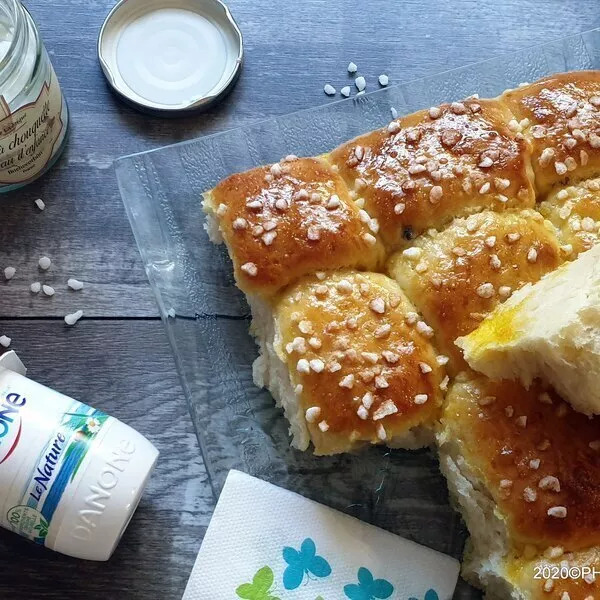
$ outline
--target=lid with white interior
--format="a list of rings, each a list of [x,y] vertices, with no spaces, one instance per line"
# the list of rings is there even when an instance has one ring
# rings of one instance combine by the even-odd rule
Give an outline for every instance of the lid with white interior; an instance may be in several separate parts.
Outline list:
[[[243,56],[242,35],[228,8],[219,0],[121,0],[110,12],[103,25],[98,39],[98,54],[102,69],[110,85],[119,96],[136,108],[165,116],[171,116],[207,108],[230,90],[239,75]]]

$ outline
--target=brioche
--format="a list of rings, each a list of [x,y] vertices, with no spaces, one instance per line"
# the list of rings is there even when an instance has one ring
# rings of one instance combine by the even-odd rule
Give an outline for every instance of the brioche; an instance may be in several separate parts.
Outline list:
[[[516,379],[528,386],[538,377],[550,383],[576,410],[589,415],[600,414],[600,390],[597,385],[600,374],[600,246],[595,246],[571,262],[548,274],[534,285],[529,284],[517,291],[502,305],[497,307],[475,331],[457,340],[456,344],[463,349],[465,358],[471,367],[495,379]]]
[[[529,156],[529,144],[523,139],[517,139],[507,124],[513,117],[499,101],[472,98],[461,102],[446,104],[400,118],[384,128],[362,136],[335,149],[328,157],[351,188],[365,200],[365,208],[380,224],[382,238],[390,249],[404,245],[429,228],[438,228],[454,218],[490,208],[497,210],[532,207],[535,202]]]
[[[561,241],[568,253],[575,256],[581,252],[588,250],[598,242],[600,238],[600,179],[591,179],[572,186],[558,189],[548,196],[547,200],[541,203],[539,207],[541,214],[557,228]]]
[[[493,598],[528,598],[540,597],[544,581],[536,581],[529,569],[544,557],[573,552],[582,558],[589,551],[596,552],[600,542],[600,432],[597,421],[575,412],[553,392],[536,384],[528,390],[513,382],[492,382],[480,376],[461,374],[452,385],[446,398],[437,439],[440,457],[440,467],[447,479],[452,499],[463,515],[471,535],[464,561],[463,575],[477,586],[487,588]],[[544,597],[563,599],[559,592],[549,596]],[[596,584],[587,594],[600,590]]]
[[[230,176],[205,195],[203,204],[209,220],[208,230],[214,242],[224,239],[233,262],[236,282],[244,292],[266,298],[271,297],[279,290],[300,277],[318,270],[351,267],[362,269],[377,269],[383,258],[383,249],[377,237],[378,224],[351,201],[348,190],[342,179],[323,160],[310,158],[297,159],[291,156],[279,163]]]
[[[513,127],[524,135],[532,147],[532,166],[535,173],[535,186],[539,198],[544,198],[556,184],[565,185],[600,175],[600,139],[599,134],[600,76],[598,71],[580,71],[555,75],[505,93],[500,98],[515,116]]]
[[[279,300],[273,315],[274,324],[255,370],[260,383],[275,390],[292,426],[294,447],[305,450],[311,440],[316,454],[330,454],[347,451],[366,443],[380,443],[411,448],[426,445],[433,440],[431,425],[438,416],[442,398],[440,387],[444,374],[429,340],[430,328],[422,328],[413,307],[395,282],[381,274],[337,271],[306,277],[287,290]]]
[[[460,351],[454,344],[456,337],[472,332],[494,307],[527,282],[536,281],[544,274],[556,268],[562,261],[560,248],[554,231],[536,211],[527,211],[498,213],[486,211],[465,218],[457,219],[440,232],[434,231],[420,236],[410,248],[392,255],[387,269],[436,332],[436,341],[441,351],[452,359],[449,365],[450,373],[456,373],[466,367]]]
[[[490,101],[474,97],[407,115],[316,158],[286,157],[277,163],[229,177],[203,196],[207,231],[212,241],[225,243],[233,263],[236,282],[247,298],[253,314],[251,330],[260,349],[252,370],[256,384],[268,388],[289,421],[293,446],[304,451],[312,444],[316,454],[335,454],[374,444],[414,448],[438,441],[441,470],[447,478],[454,504],[462,513],[472,536],[465,549],[464,576],[494,599],[600,600],[598,583],[575,580],[543,581],[531,576],[536,567],[561,564],[598,565],[600,528],[600,434],[596,420],[575,412],[550,389],[507,381],[494,382],[470,371],[455,340],[476,330],[488,314],[526,284],[533,283],[597,243],[600,214],[600,163],[600,71],[557,75],[511,90]],[[450,376],[458,376],[446,399]]]

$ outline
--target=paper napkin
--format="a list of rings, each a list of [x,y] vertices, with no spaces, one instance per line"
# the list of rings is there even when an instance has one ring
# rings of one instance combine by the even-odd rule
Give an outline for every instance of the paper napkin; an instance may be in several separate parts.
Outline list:
[[[450,557],[397,536],[303,497],[232,469],[226,481],[188,583],[183,600],[372,600],[450,600],[458,578],[459,562]]]

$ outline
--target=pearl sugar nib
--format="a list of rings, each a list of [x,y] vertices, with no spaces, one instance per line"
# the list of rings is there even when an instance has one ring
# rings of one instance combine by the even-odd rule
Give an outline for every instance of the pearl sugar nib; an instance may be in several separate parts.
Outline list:
[[[341,88],[340,92],[343,97],[347,97],[346,98],[350,96],[351,90],[350,86],[345,86]]]
[[[64,318],[65,322],[68,326],[72,326],[76,324],[82,317],[83,315],[83,310],[79,310],[73,313],[69,314],[67,314]]]
[[[335,95],[336,91],[336,90],[332,85],[328,84],[326,84],[323,89],[326,95],[332,96]]]
[[[360,76],[355,79],[355,83],[356,87],[359,91],[360,92],[364,91],[366,87],[366,81],[364,77]]]
[[[353,62],[350,62],[348,65],[347,69],[349,73],[356,73],[358,69],[357,65]]]
[[[38,262],[39,266],[42,270],[48,270],[52,264],[50,259],[48,257],[44,256],[40,258]]]
[[[73,278],[69,278],[67,282],[68,287],[76,291],[81,290],[84,286],[83,282]]]
[[[11,280],[14,276],[16,272],[15,268],[11,266],[4,268],[4,276],[6,280]]]
[[[1,335],[3,336],[0,336],[0,346],[7,348],[10,346],[12,339],[5,335]]]
[[[46,206],[44,202],[41,198],[37,198],[34,203],[39,210],[42,211],[44,210]]]
[[[389,77],[385,74],[380,74],[378,78],[379,84],[382,86],[387,86],[389,82]]]

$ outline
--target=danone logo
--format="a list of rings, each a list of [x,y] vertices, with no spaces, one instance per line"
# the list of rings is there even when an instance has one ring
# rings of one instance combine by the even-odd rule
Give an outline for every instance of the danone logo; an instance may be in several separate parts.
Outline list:
[[[22,420],[20,410],[27,402],[26,398],[16,393],[9,393],[0,405],[0,465],[8,459],[17,447],[21,436],[22,426]]]

